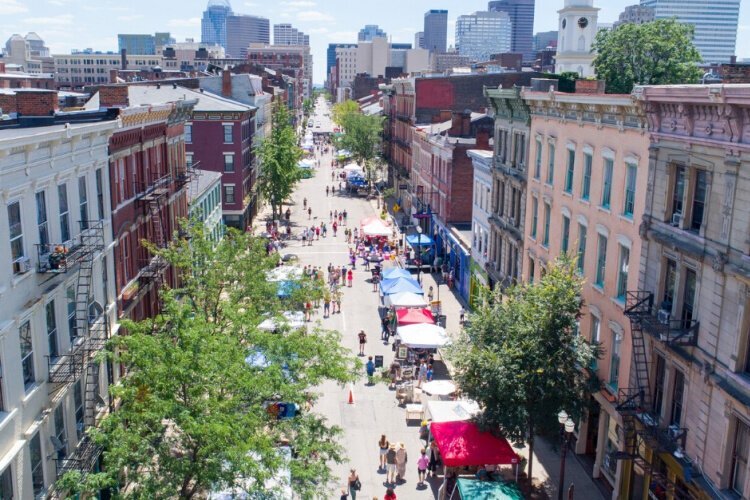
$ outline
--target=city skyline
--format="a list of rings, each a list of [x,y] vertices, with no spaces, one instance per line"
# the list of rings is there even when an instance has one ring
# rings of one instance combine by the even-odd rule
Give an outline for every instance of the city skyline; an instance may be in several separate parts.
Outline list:
[[[93,5],[82,0],[0,0],[0,9],[4,14],[0,26],[0,41],[4,42],[15,33],[37,32],[53,54],[69,53],[71,49],[93,48],[98,51],[117,51],[117,33],[149,33],[169,31],[178,42],[186,38],[201,39],[201,16],[207,5],[205,0],[196,1],[188,8],[171,0],[167,0],[156,5],[144,0],[133,0],[126,6],[109,0]],[[383,9],[369,10],[365,15],[361,9],[352,9],[350,3],[343,0],[286,0],[275,4],[264,4],[256,1],[232,2],[232,10],[236,13],[268,17],[272,24],[289,23],[309,35],[314,62],[314,83],[321,84],[325,80],[326,52],[329,43],[356,43],[358,31],[368,24],[376,24],[386,31],[393,42],[413,43],[415,33],[423,29],[424,12],[431,9],[448,9],[448,46],[454,46],[455,22],[458,16],[488,9],[486,0],[470,0],[459,6],[449,1],[417,0],[408,4],[387,0]],[[536,0],[534,33],[557,29],[557,10],[563,7],[563,0]],[[737,45],[738,59],[750,57],[750,0],[741,0]],[[638,4],[638,0],[604,0],[595,2],[601,9],[598,20],[603,23],[615,22],[626,5]],[[394,9],[401,11],[397,17],[393,15]],[[101,22],[105,19],[111,20],[110,24]]]

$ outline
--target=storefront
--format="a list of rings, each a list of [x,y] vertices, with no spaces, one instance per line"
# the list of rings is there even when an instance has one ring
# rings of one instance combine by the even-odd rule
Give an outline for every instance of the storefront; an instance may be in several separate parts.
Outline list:
[[[473,259],[470,260],[470,269],[471,273],[470,280],[469,301],[470,307],[474,308],[482,293],[490,289],[489,277],[486,271]]]

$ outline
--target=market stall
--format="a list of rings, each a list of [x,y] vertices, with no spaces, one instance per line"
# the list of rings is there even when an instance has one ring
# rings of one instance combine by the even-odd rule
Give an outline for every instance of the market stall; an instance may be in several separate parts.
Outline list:
[[[394,307],[398,308],[413,307],[424,307],[429,305],[428,303],[421,294],[410,292],[401,292],[390,294],[385,296],[384,303],[386,307]]]
[[[396,310],[396,317],[398,326],[403,326],[415,324],[434,324],[435,322],[430,309],[426,308],[405,308]]]
[[[382,296],[404,292],[409,292],[421,295],[425,294],[424,293],[419,283],[412,278],[400,277],[401,278],[385,279],[379,283]]]
[[[362,226],[361,230],[363,235],[373,237],[386,237],[392,234],[393,230],[385,225],[381,220],[371,221],[368,225]]]
[[[476,402],[469,400],[443,401],[431,400],[427,400],[427,413],[426,417],[434,423],[438,422],[459,421],[469,420],[479,412],[479,407]]]
[[[411,273],[407,270],[397,267],[393,268],[387,269],[383,271],[383,279],[392,279],[400,277],[408,278],[412,277]]]
[[[402,345],[414,349],[438,349],[448,344],[450,340],[444,328],[433,324],[414,324],[410,325],[397,327],[397,340]]]
[[[505,481],[482,481],[474,479],[464,478],[458,478],[457,483],[457,487],[449,499],[458,500],[522,500],[524,497],[515,482]]]
[[[259,324],[258,329],[265,331],[275,332],[280,328],[287,327],[291,330],[301,329],[305,327],[305,319],[303,311],[285,311],[281,313],[280,317],[274,317],[265,319],[262,323]]]
[[[432,265],[434,254],[435,243],[431,237],[425,234],[419,233],[405,236],[406,242],[409,249],[406,253],[406,266],[428,266]]]

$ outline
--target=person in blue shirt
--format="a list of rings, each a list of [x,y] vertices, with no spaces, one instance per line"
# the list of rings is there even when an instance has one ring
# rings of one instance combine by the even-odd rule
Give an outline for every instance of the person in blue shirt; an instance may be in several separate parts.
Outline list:
[[[368,356],[368,361],[366,364],[366,371],[368,378],[368,382],[369,386],[374,384],[374,379],[375,367],[372,356]]]

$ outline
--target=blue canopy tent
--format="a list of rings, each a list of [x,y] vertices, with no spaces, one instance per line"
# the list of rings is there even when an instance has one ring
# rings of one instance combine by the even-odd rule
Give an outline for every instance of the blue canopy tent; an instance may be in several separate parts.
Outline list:
[[[397,267],[388,269],[383,272],[383,281],[387,280],[402,277],[407,278],[411,278],[411,273],[407,270]]]
[[[401,277],[390,280],[383,280],[380,284],[382,295],[389,295],[404,292],[409,292],[421,295],[425,294],[424,293],[419,283],[412,278]]]
[[[294,281],[290,281],[284,280],[286,281],[280,281],[278,285],[277,296],[282,299],[289,298],[294,291],[300,287],[299,283]]]
[[[431,265],[434,258],[434,248],[435,244],[432,238],[425,234],[412,234],[405,237],[407,244],[415,251],[415,259],[421,255],[422,265]]]

